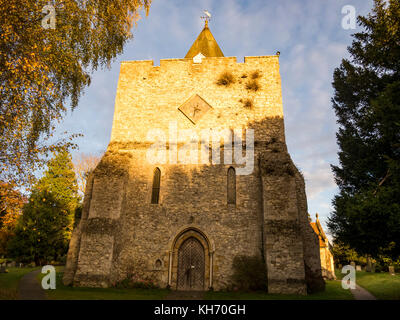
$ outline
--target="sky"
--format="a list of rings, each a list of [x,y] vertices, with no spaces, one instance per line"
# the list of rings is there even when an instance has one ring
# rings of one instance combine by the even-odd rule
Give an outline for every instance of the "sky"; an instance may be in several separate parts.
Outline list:
[[[76,110],[68,113],[64,120],[58,127],[58,132],[83,133],[84,137],[76,139],[80,152],[92,154],[102,154],[106,149],[110,139],[116,92],[121,61],[134,60],[154,60],[154,65],[159,65],[159,59],[183,58],[202,29],[205,23],[200,19],[205,8],[213,15],[209,26],[225,56],[236,56],[238,62],[243,62],[244,56],[274,55],[277,51],[281,51],[280,64],[286,139],[289,152],[295,164],[304,173],[309,212],[314,222],[317,211],[324,229],[328,231],[325,224],[332,209],[331,202],[337,191],[330,165],[338,163],[337,156],[338,148],[335,134],[338,128],[331,101],[333,94],[332,82],[334,69],[339,66],[343,58],[348,57],[347,46],[351,45],[352,34],[363,30],[358,26],[354,29],[344,29],[341,24],[347,13],[342,13],[342,8],[347,5],[353,6],[357,15],[366,15],[372,9],[373,0],[254,0],[250,1],[236,0],[153,0],[148,17],[143,16],[133,30],[134,37],[126,46],[123,54],[117,57],[109,69],[98,70],[92,74],[92,83],[85,91]]]

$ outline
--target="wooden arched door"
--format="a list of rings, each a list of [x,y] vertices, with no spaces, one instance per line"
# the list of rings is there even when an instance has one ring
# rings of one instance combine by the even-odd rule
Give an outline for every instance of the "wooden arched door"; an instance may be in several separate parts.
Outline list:
[[[177,286],[177,290],[204,290],[205,266],[205,254],[204,249],[201,243],[194,237],[190,237],[184,241],[178,250],[178,263]]]

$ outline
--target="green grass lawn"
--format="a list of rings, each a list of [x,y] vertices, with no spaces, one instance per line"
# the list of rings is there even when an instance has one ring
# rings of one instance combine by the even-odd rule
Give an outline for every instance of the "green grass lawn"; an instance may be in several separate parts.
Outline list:
[[[17,292],[18,284],[21,278],[26,274],[38,268],[19,268],[15,267],[13,268],[7,268],[8,273],[0,273],[0,300],[17,299]]]
[[[372,294],[378,299],[393,300],[400,300],[400,275],[398,274],[393,276],[386,272],[382,273],[356,272],[356,283],[367,290]]]
[[[80,300],[84,299],[93,300],[157,300],[164,299],[168,295],[169,291],[165,289],[147,289],[85,288],[68,287],[62,284],[62,275],[63,267],[56,267],[57,273],[56,286],[56,290],[48,290],[46,293],[49,299],[72,300]],[[326,281],[326,291],[306,296],[269,294],[261,292],[246,293],[242,292],[206,292],[204,296],[206,300],[214,300],[218,299],[225,300],[286,300],[290,299],[301,300],[348,300],[353,299],[351,292],[342,288],[340,281]],[[357,284],[366,289],[378,299],[400,299],[400,275],[391,276],[389,273],[369,273],[361,271],[356,273],[356,280]],[[9,273],[4,274],[0,274],[0,299],[16,299],[17,295],[18,282],[27,273],[38,268],[9,268]],[[339,280],[343,276],[338,269],[336,273]],[[44,275],[39,274],[38,281],[40,282]]]
[[[341,287],[341,283],[338,281],[326,281],[326,290],[323,292],[317,293],[310,295],[305,296],[293,295],[289,295],[269,294],[261,292],[254,293],[232,292],[207,292],[205,295],[205,299],[210,300],[264,300],[352,300],[353,296],[349,290],[345,290]]]
[[[56,290],[46,290],[48,298],[52,300],[157,300],[164,299],[169,292],[168,290],[164,289],[127,289],[105,288],[85,288],[64,286],[62,282],[63,271],[63,267],[56,267],[57,274],[56,275]],[[43,274],[39,274],[38,281],[41,281]]]
[[[48,299],[63,300],[82,300],[80,299],[100,300],[104,299],[111,300],[158,300],[163,299],[168,295],[169,291],[165,289],[121,289],[109,288],[105,289],[101,288],[85,288],[67,287],[62,284],[62,273],[63,267],[56,267],[57,274],[56,281],[56,290],[47,290]],[[349,291],[342,289],[340,282],[336,281],[328,281],[326,287],[326,291],[321,293],[306,296],[286,295],[272,295],[264,293],[248,293],[226,292],[205,292],[205,299],[210,300],[218,299],[225,300],[237,299],[246,300],[300,299],[315,300],[329,300],[334,299],[345,300],[354,299]],[[42,280],[43,275],[39,274],[38,282]]]
[[[393,276],[386,272],[376,273],[367,272],[363,271],[356,271],[356,284],[364,288],[368,291],[378,299],[391,300],[400,300],[400,275],[398,274]],[[342,279],[344,275],[340,273],[340,270],[336,270],[336,275],[338,279]]]

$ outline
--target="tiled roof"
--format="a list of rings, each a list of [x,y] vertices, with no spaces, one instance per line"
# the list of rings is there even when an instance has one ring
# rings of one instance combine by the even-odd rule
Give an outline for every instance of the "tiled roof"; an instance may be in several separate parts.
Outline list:
[[[185,58],[192,58],[201,53],[206,57],[224,57],[223,53],[211,32],[208,26],[208,22],[206,22],[205,27],[195,41],[186,55]]]

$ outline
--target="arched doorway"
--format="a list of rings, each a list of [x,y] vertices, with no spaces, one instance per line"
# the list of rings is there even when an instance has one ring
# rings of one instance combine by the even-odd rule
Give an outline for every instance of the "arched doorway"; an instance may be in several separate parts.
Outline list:
[[[177,290],[204,290],[205,272],[205,253],[203,245],[194,237],[189,237],[182,243],[178,250],[178,262],[177,285]]]
[[[178,290],[206,290],[212,288],[213,270],[213,264],[214,244],[206,234],[198,228],[194,226],[187,226],[180,229],[173,238],[170,239],[169,246],[170,250],[169,253],[168,286]]]

